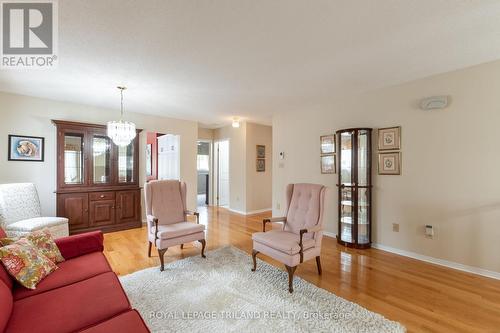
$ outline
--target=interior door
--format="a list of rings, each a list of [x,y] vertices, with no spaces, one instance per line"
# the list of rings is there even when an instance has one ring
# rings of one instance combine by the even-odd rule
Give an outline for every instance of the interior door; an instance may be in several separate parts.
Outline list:
[[[216,146],[217,152],[217,202],[219,206],[229,206],[229,181],[230,177],[229,166],[229,140],[222,140],[217,142]]]
[[[179,135],[168,134],[158,137],[158,179],[161,180],[171,179],[180,180],[180,139]]]

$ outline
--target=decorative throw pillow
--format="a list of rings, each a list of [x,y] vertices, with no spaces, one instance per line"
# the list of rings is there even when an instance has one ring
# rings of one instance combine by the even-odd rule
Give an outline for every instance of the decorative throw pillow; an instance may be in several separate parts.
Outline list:
[[[4,238],[0,239],[0,245],[5,246],[13,243],[20,239],[25,238],[28,240],[40,251],[53,262],[57,264],[65,260],[61,254],[59,249],[53,239],[49,230],[44,228],[43,230],[35,231],[31,233],[26,236],[19,238]]]
[[[32,244],[31,242],[24,238],[23,238],[7,246],[0,247],[0,260],[10,274],[23,286],[30,289],[35,289],[37,284],[44,278],[52,272],[56,270],[57,266]]]

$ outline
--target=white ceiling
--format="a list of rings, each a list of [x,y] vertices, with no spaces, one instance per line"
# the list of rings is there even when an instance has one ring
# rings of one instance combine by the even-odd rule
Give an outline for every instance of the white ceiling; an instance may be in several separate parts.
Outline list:
[[[356,93],[494,60],[500,58],[500,1],[496,0],[276,0],[125,0],[73,0],[59,2],[59,68],[52,71],[0,71],[0,90],[10,92],[117,109],[119,105],[118,83],[130,87],[125,93],[125,110],[198,121],[208,127],[227,123],[234,116],[260,123],[269,123],[273,113],[302,108],[313,103],[325,103],[341,95]]]

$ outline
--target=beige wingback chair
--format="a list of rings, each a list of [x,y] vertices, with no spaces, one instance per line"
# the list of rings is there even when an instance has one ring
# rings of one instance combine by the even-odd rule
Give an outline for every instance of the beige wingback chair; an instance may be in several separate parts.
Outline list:
[[[324,200],[328,189],[325,186],[313,184],[289,184],[286,189],[286,209],[284,217],[269,218],[263,220],[263,232],[255,233],[252,235],[253,243],[253,267],[252,271],[256,271],[256,254],[262,253],[280,262],[284,263],[289,275],[289,292],[293,293],[293,276],[297,266],[301,263],[310,259],[316,258],[318,274],[322,273],[320,258],[322,235],[324,204]],[[282,230],[272,230],[265,233],[266,222],[283,222],[283,226]]]
[[[202,245],[201,256],[205,258],[204,251],[206,242],[205,241],[204,225],[199,224],[199,213],[195,212],[191,212],[186,209],[186,183],[175,180],[160,180],[150,182],[145,184],[145,197],[149,246],[148,251],[148,255],[150,258],[152,244],[154,243],[158,251],[161,264],[160,270],[164,271],[164,255],[168,248],[172,246],[179,245],[183,248],[183,244],[188,242],[199,241]],[[187,222],[187,215],[196,215],[197,223]]]

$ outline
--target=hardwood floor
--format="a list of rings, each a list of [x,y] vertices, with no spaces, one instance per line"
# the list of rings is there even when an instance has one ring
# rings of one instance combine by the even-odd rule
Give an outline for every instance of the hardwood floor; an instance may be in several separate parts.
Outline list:
[[[322,258],[323,276],[317,274],[315,260],[308,261],[297,268],[296,275],[343,298],[357,303],[370,310],[381,314],[406,326],[409,332],[500,332],[500,281],[462,272],[404,257],[375,249],[363,250],[354,250],[339,246],[333,238],[323,237]],[[200,223],[207,224],[207,251],[231,244],[251,254],[252,248],[251,233],[261,231],[263,217],[267,217],[271,214],[262,214],[246,217],[232,213],[222,208],[200,208]],[[158,253],[153,249],[153,258],[148,258],[147,253],[146,228],[142,228],[105,234],[105,253],[115,271],[122,276],[148,267],[159,266]],[[200,254],[200,243],[185,244],[183,251],[179,247],[169,248],[165,255],[165,263]],[[260,254],[258,257],[284,270],[284,265]],[[287,281],[283,281],[283,288],[286,288]]]

